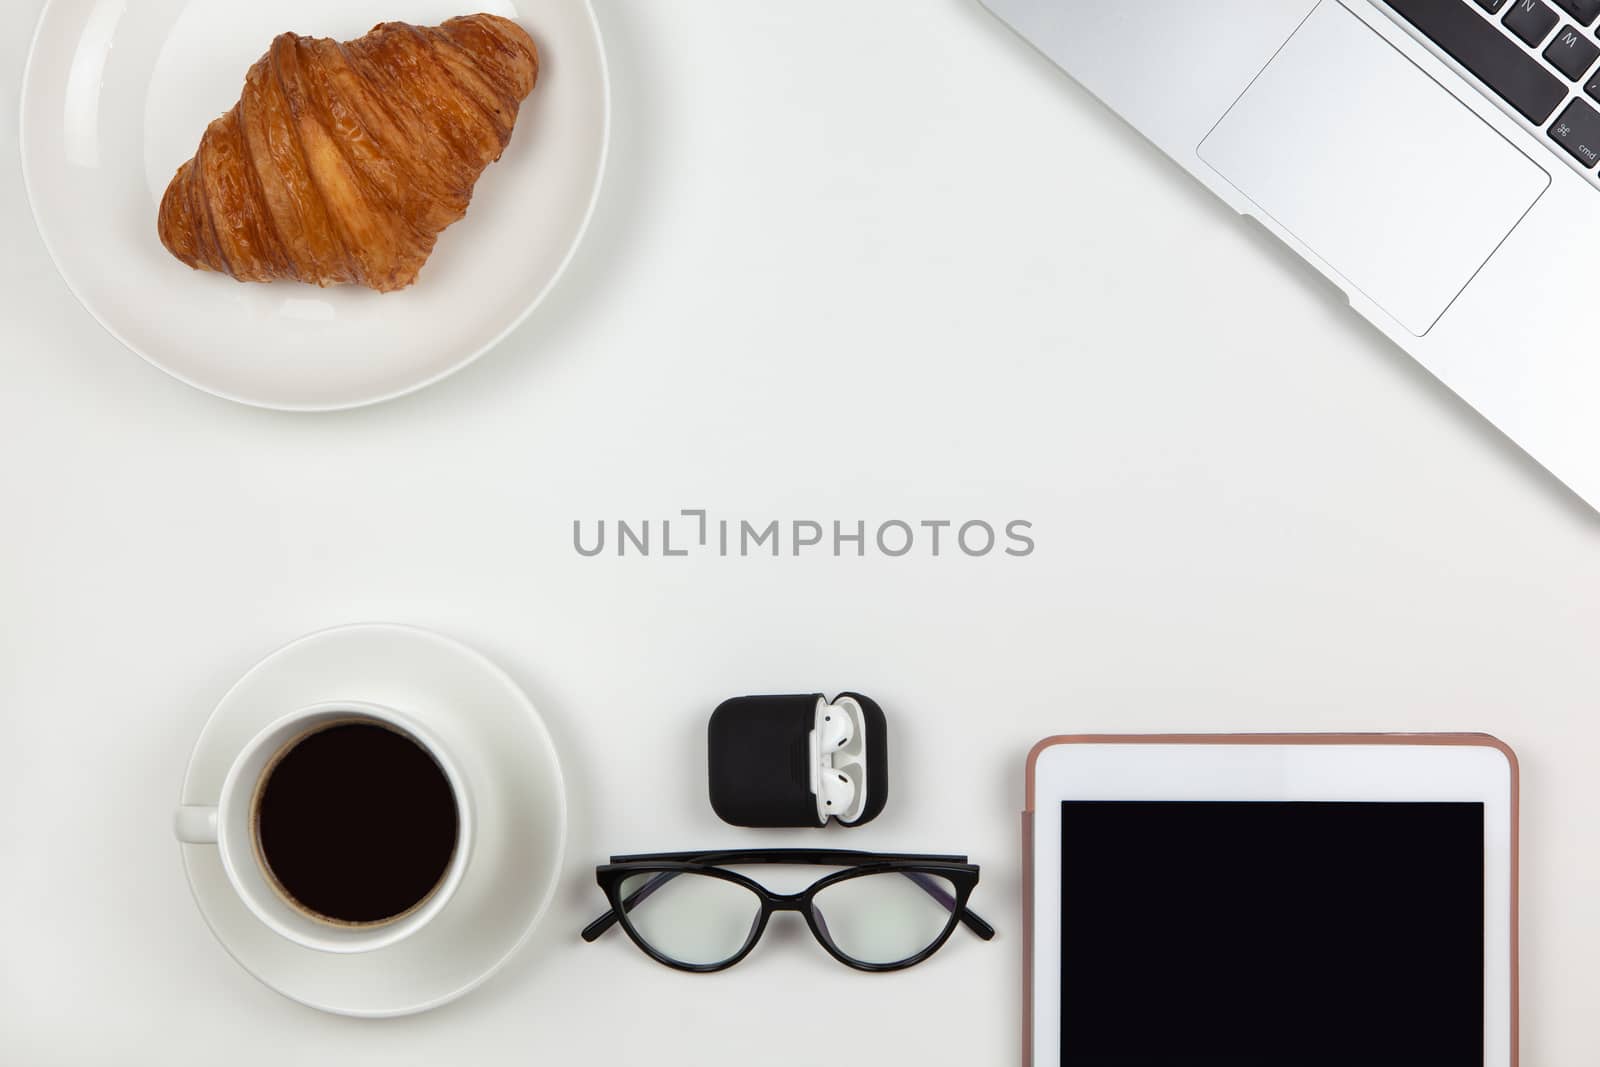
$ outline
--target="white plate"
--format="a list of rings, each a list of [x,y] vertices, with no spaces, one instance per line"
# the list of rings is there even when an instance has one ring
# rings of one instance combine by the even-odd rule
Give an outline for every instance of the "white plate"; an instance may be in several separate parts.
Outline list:
[[[179,804],[215,805],[225,774],[242,746],[268,723],[288,711],[319,703],[364,700],[395,708],[415,719],[447,746],[471,786],[477,823],[473,858],[454,896],[434,920],[404,941],[366,953],[334,954],[303,947],[274,932],[249,911],[231,887],[215,844],[180,845],[195,900],[216,938],[244,969],[276,991],[309,1007],[346,1016],[389,1017],[424,1011],[458,998],[491,977],[524,941],[551,902],[562,871],[567,819],[562,773],[550,735],[527,697],[507,675],[482,655],[448,638],[421,629],[394,625],[359,625],[326,630],[297,640],[258,663],[224,697],[201,732],[185,777]]]
[[[38,227],[64,279],[85,307],[125,345],[168,373],[203,390],[248,404],[291,410],[331,410],[378,402],[421,388],[463,367],[498,343],[533,310],[562,273],[585,232],[602,179],[609,134],[609,84],[600,32],[588,0],[273,0],[49,0],[38,24],[24,77],[20,136],[25,180]],[[514,17],[536,38],[542,69],[503,159],[484,172],[466,218],[445,231],[415,287],[385,295],[352,287],[322,289],[296,283],[242,284],[219,275],[191,271],[171,256],[157,238],[157,208],[175,169],[194,154],[207,124],[237,102],[246,72],[280,31],[349,39],[388,19],[429,24],[476,10]]]

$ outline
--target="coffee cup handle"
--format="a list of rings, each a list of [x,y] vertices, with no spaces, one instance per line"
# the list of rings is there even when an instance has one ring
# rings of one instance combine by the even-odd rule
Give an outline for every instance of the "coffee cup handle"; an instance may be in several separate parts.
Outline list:
[[[213,806],[181,806],[175,810],[174,829],[177,838],[180,842],[199,844],[217,842],[217,808]]]

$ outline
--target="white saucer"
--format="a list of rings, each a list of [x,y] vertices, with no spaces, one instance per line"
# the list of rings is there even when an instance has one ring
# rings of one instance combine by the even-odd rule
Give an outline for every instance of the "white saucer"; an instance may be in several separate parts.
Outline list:
[[[586,230],[601,184],[609,137],[609,83],[603,44],[589,0],[320,0],[143,0],[137,3],[48,0],[37,26],[22,84],[20,132],[24,176],[37,225],[64,279],[82,304],[127,347],[189,385],[242,403],[289,410],[330,410],[372,403],[414,391],[460,369],[494,346],[527,317],[560,277]],[[415,287],[385,295],[349,286],[326,289],[295,283],[241,284],[220,275],[193,272],[168,254],[157,237],[158,202],[178,166],[193,156],[209,122],[237,103],[247,71],[281,31],[350,40],[383,20],[435,24],[468,10],[516,17],[541,50],[541,71],[503,158],[483,173],[466,218],[445,230]]]
[[[382,624],[339,627],[300,638],[255,665],[224,697],[200,734],[186,774],[180,804],[215,805],[227,769],[241,747],[259,730],[286,711],[328,701],[359,700],[383,704],[410,715],[446,744],[472,787],[478,825],[474,856],[454,897],[432,923],[395,945],[365,953],[333,954],[302,947],[275,933],[248,911],[228,882],[215,844],[180,845],[195,900],[215,936],[244,969],[284,996],[318,1010],[359,1017],[390,1017],[428,1010],[466,994],[498,970],[526,938],[554,896],[561,870],[566,832],[566,801],[561,770],[550,736],[528,698],[506,674],[482,655],[448,638],[417,628]]]

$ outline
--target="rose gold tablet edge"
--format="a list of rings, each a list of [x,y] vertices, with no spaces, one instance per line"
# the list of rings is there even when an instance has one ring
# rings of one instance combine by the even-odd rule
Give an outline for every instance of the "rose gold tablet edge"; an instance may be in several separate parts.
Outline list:
[[[1511,815],[1511,1067],[1520,1065],[1520,762],[1509,744],[1488,733],[1404,734],[1352,733],[1316,734],[1176,734],[1120,735],[1108,734],[1056,735],[1040,741],[1028,753],[1025,777],[1025,806],[1022,814],[1023,840],[1023,1067],[1032,1067],[1033,1061],[1033,866],[1034,856],[1032,826],[1036,807],[1036,768],[1039,757],[1049,748],[1069,744],[1136,744],[1387,745],[1428,745],[1495,748],[1506,758],[1510,771]]]

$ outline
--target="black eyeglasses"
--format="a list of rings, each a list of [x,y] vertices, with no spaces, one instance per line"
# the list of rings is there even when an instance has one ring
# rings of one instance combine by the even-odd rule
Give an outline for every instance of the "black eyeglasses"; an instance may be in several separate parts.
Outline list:
[[[630,939],[651,958],[676,969],[702,973],[723,970],[743,960],[761,938],[774,912],[791,911],[801,913],[816,940],[838,961],[858,970],[877,972],[899,970],[922,962],[944,945],[959,922],[986,942],[996,936],[993,928],[966,906],[979,878],[979,868],[960,856],[894,855],[845,850],[782,849],[620,856],[596,869],[596,879],[612,908],[582,931],[583,940],[592,943],[619,921]],[[840,867],[799,893],[780,895],[727,866],[778,864]]]

